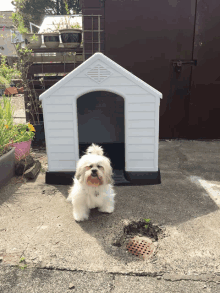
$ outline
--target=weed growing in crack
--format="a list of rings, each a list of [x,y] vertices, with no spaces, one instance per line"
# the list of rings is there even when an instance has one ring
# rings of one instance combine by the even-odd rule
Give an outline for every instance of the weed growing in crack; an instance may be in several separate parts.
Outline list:
[[[25,260],[25,257],[21,257],[19,263],[20,264],[21,262],[21,265],[19,265],[19,268],[23,270],[27,267]]]

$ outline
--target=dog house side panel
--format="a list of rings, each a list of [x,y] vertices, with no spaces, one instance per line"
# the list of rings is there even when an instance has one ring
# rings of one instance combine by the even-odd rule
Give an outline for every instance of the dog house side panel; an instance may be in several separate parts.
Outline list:
[[[45,136],[46,148],[48,164],[48,171],[51,171],[50,156],[50,149],[48,141],[49,137],[48,121],[47,118],[47,107],[46,102],[47,100],[45,99],[43,100],[42,101],[43,114],[44,122],[44,128]]]
[[[157,125],[156,123],[157,115],[157,98],[154,96],[146,93],[141,95],[127,95],[127,113],[126,121],[127,125],[126,130],[126,146],[127,150],[126,167],[126,171],[142,172],[145,171],[157,171],[156,162],[156,153],[155,144],[157,133],[156,129]]]
[[[155,141],[154,150],[155,148],[154,157],[154,166],[155,170],[158,170],[158,165],[159,149],[159,116],[160,102],[160,98],[158,98],[157,100],[156,98],[155,105]]]
[[[47,99],[46,105],[44,105],[46,116],[46,131],[45,131],[47,147],[48,159],[48,167],[49,171],[75,171],[78,150],[76,149],[75,142],[74,119],[73,115],[72,106],[72,96],[63,98],[61,97],[58,99]],[[62,105],[61,100],[63,100],[63,104]]]

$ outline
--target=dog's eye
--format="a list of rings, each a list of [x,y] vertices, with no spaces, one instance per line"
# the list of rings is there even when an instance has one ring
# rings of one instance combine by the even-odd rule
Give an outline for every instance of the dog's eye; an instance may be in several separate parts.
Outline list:
[[[88,166],[91,168],[94,166],[92,165]]]
[[[99,165],[96,167],[101,168],[103,167]]]

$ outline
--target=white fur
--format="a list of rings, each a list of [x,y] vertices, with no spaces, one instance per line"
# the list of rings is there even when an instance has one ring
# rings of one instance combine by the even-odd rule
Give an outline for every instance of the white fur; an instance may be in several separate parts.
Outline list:
[[[87,220],[89,216],[90,209],[98,207],[99,212],[113,213],[114,209],[114,199],[115,193],[113,188],[112,171],[111,165],[109,159],[102,155],[103,151],[100,146],[92,145],[87,150],[87,154],[81,157],[77,164],[77,168],[74,180],[74,185],[71,187],[69,196],[67,200],[72,202],[73,206],[73,216],[76,221],[80,221]],[[96,187],[87,185],[88,176],[89,178],[92,174],[92,170],[96,170],[98,176],[103,184]]]
[[[86,151],[87,156],[89,154],[94,154],[98,155],[103,156],[104,154],[102,147],[98,146],[99,145],[92,144]]]

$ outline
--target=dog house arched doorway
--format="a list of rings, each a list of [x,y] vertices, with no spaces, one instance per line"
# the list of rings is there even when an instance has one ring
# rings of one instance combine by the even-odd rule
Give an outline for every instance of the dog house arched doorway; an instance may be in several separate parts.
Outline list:
[[[93,91],[78,97],[77,102],[78,139],[79,141],[79,155],[82,156],[89,145],[93,143],[97,144],[103,147],[105,155],[111,159],[112,166],[114,170],[125,170],[125,122],[124,101],[123,97],[111,92],[105,91]]]

